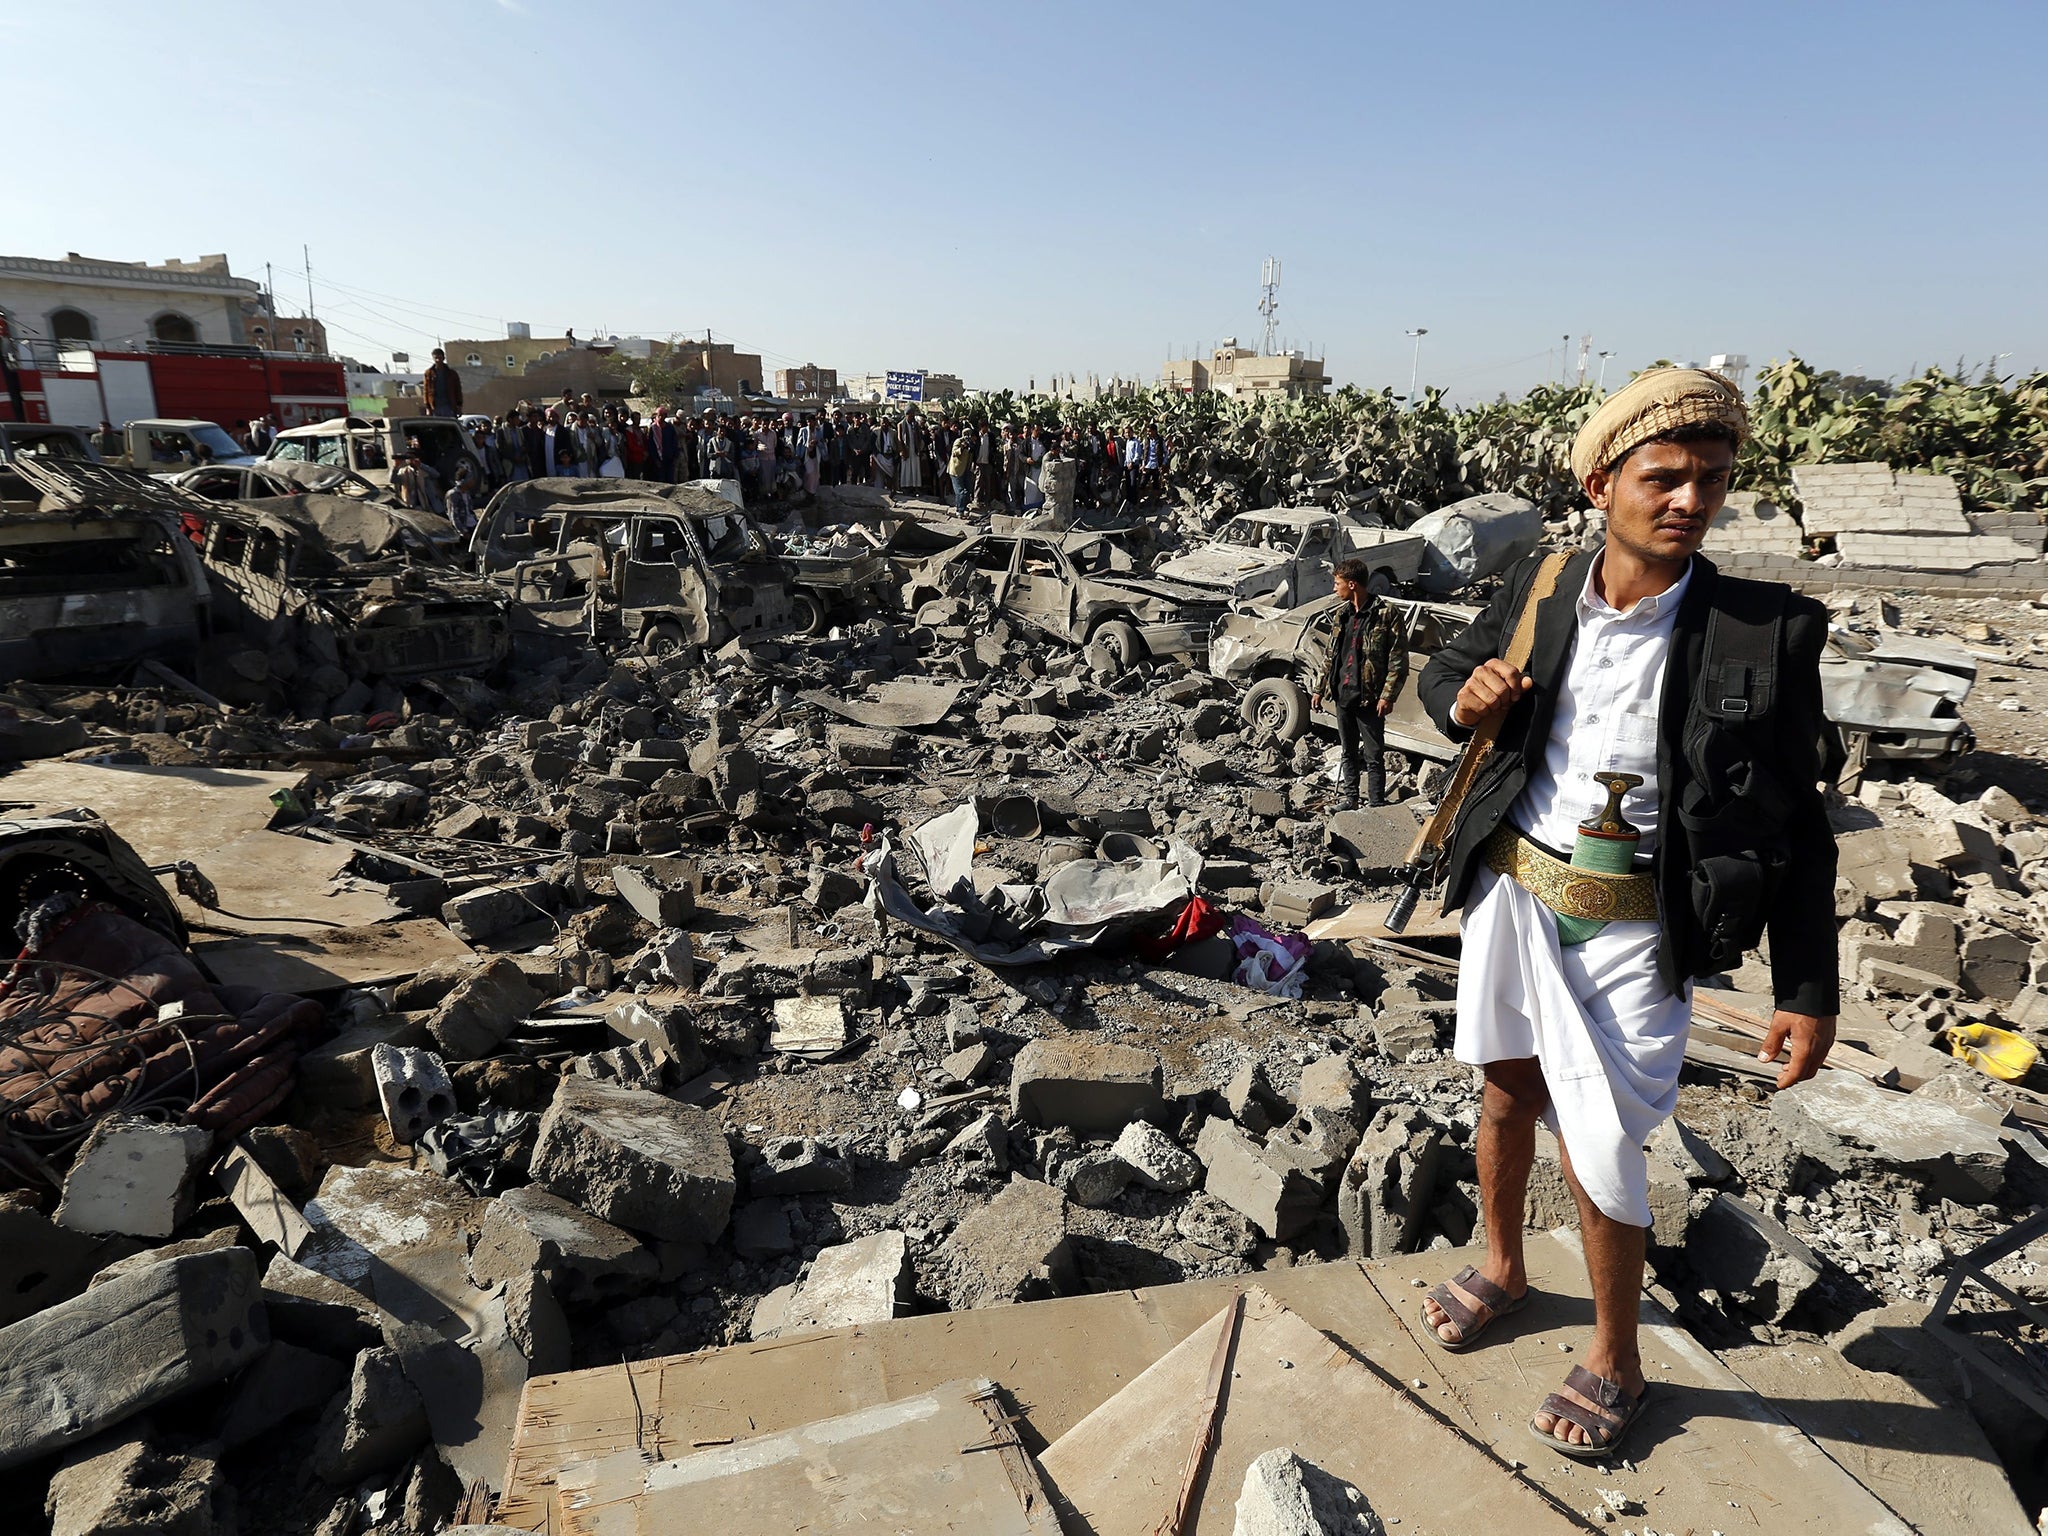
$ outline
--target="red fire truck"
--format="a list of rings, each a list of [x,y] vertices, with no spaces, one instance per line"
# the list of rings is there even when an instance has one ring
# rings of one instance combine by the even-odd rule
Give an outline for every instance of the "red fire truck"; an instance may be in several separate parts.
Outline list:
[[[234,431],[267,413],[284,429],[347,415],[347,378],[342,362],[324,356],[267,352],[251,346],[151,342],[145,351],[104,351],[82,342],[11,341],[0,316],[0,365],[4,365],[4,390],[0,390],[0,420],[97,427],[105,420],[119,427],[130,421],[163,418],[209,420]]]

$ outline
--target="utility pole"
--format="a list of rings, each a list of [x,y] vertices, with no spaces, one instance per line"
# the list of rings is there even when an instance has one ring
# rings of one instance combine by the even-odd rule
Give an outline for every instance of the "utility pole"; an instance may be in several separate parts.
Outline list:
[[[1580,336],[1577,363],[1577,385],[1582,388],[1584,381],[1584,376],[1587,369],[1588,352],[1590,344],[1590,334]]]
[[[1274,356],[1277,330],[1278,289],[1281,275],[1281,263],[1277,258],[1266,257],[1262,269],[1262,295],[1258,310],[1264,321],[1261,356]]]
[[[1571,338],[1567,332],[1562,338],[1559,356],[1560,360],[1560,371],[1559,380],[1560,384],[1567,382],[1569,363],[1569,350]]]
[[[1410,388],[1408,394],[1408,409],[1414,408],[1419,378],[1419,355],[1421,338],[1429,333],[1427,327],[1420,327],[1407,330],[1403,333],[1414,341]]]
[[[1596,389],[1604,392],[1604,375],[1608,360],[1613,354],[1612,350],[1604,349],[1598,353],[1600,364]]]
[[[312,276],[310,262],[309,247],[302,244],[302,256],[307,284],[308,299],[307,318],[312,319],[315,315]]]
[[[268,339],[273,347],[276,343],[277,331],[277,320],[274,291],[274,281],[271,262],[266,261],[265,300],[269,323],[267,330]]]

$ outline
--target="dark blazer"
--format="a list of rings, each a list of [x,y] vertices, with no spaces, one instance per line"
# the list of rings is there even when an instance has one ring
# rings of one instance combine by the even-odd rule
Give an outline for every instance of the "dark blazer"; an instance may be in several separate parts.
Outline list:
[[[1837,1013],[1839,989],[1834,893],[1837,852],[1819,786],[1823,770],[1825,721],[1818,668],[1827,635],[1827,612],[1817,600],[1791,593],[1785,609],[1776,701],[1767,742],[1749,744],[1786,789],[1791,810],[1775,839],[1785,857],[1785,871],[1767,911],[1775,1005],[1804,1015],[1829,1016]],[[1693,847],[1676,809],[1696,770],[1685,748],[1689,733],[1710,726],[1698,707],[1698,683],[1718,574],[1712,562],[1697,554],[1675,624],[1660,709],[1659,814],[1653,869],[1663,919],[1657,967],[1669,986],[1713,971],[1692,899]],[[1574,557],[1564,568],[1553,596],[1539,607],[1528,673],[1535,687],[1508,710],[1490,759],[1462,806],[1445,853],[1446,908],[1463,905],[1477,869],[1479,848],[1510,812],[1544,755],[1558,694],[1576,633],[1576,604],[1595,556],[1589,552]],[[1541,560],[1534,555],[1516,567],[1485,609],[1457,638],[1431,658],[1418,684],[1418,697],[1441,730],[1460,742],[1472,733],[1450,720],[1457,692],[1475,668],[1504,651],[1511,622]]]

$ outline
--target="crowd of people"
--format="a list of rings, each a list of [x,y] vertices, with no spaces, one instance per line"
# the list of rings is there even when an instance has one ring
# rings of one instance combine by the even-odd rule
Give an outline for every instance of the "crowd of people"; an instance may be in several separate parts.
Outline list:
[[[524,403],[498,418],[469,418],[473,445],[485,467],[483,483],[466,489],[479,500],[501,485],[530,478],[612,476],[672,483],[700,479],[736,479],[750,502],[840,485],[870,485],[891,494],[949,499],[962,515],[972,506],[1023,511],[1036,505],[1040,465],[1051,455],[1075,460],[1075,504],[1090,507],[1160,500],[1167,492],[1174,448],[1158,431],[1122,435],[1090,429],[974,424],[909,406],[897,414],[841,407],[813,413],[693,414],[659,405],[649,414],[569,392],[545,407]]]

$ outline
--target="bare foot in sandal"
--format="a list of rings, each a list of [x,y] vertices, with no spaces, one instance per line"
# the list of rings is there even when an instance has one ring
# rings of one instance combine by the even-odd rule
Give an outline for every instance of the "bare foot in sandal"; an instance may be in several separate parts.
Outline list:
[[[1434,1331],[1441,1346],[1458,1351],[1471,1346],[1492,1322],[1525,1306],[1529,1295],[1525,1273],[1493,1275],[1491,1261],[1486,1272],[1469,1266],[1426,1293],[1422,1305],[1422,1321]]]
[[[1547,1396],[1528,1424],[1534,1436],[1562,1454],[1577,1460],[1598,1460],[1615,1451],[1642,1409],[1648,1385],[1638,1362],[1624,1368],[1602,1361],[1603,1369],[1592,1365],[1593,1353],[1588,1351],[1588,1366],[1572,1368],[1560,1390]]]

